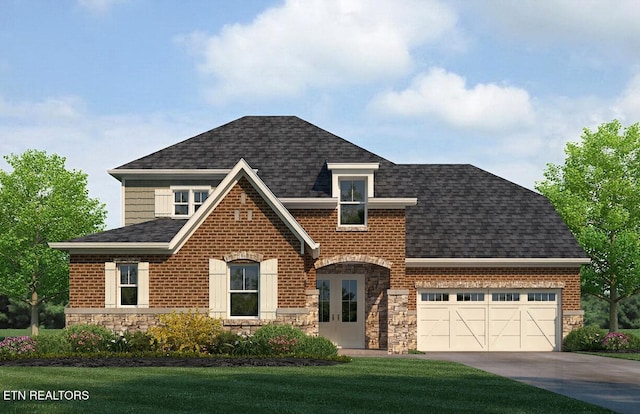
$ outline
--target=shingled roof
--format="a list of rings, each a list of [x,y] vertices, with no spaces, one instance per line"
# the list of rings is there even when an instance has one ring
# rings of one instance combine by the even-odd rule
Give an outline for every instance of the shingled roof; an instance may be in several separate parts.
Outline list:
[[[234,121],[116,168],[121,171],[144,169],[230,169],[243,157],[277,197],[331,197],[331,173],[327,169],[326,162],[347,163],[377,162],[380,166],[375,175],[375,197],[417,197],[418,205],[407,208],[406,257],[414,258],[586,258],[585,254],[547,199],[541,195],[470,165],[398,165],[294,116],[248,116]],[[75,240],[85,242],[169,241],[180,229],[185,221],[164,219],[109,231]]]

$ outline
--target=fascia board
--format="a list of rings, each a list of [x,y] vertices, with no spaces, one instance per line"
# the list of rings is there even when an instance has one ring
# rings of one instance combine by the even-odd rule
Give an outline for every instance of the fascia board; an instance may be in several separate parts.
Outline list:
[[[48,244],[52,249],[67,251],[72,254],[100,254],[129,253],[138,254],[136,253],[155,254],[170,254],[169,243],[161,242],[53,242]]]
[[[106,171],[115,178],[121,181],[124,179],[155,179],[171,177],[172,178],[222,178],[228,174],[231,170],[229,169],[111,169]]]
[[[329,209],[331,210],[337,208],[339,200],[338,198],[280,198],[279,201],[288,209]]]
[[[521,267],[578,267],[591,262],[590,258],[405,258],[405,264],[406,268],[427,268],[442,267],[446,268],[465,267],[508,267],[512,268]]]
[[[404,209],[404,208],[417,205],[417,198],[369,198],[367,201],[367,208],[372,209]]]
[[[327,163],[327,170],[352,170],[371,171],[375,171],[379,169],[379,163]]]

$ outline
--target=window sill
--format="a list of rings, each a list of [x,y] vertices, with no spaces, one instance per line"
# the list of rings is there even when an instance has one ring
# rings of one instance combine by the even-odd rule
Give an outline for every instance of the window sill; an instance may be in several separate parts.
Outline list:
[[[356,225],[344,226],[338,225],[336,228],[336,232],[366,232],[369,230],[367,225]]]

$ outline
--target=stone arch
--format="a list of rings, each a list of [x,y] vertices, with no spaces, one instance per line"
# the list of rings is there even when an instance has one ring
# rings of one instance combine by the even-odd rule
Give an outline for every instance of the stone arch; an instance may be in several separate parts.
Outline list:
[[[377,265],[391,270],[392,262],[384,259],[368,255],[360,254],[347,254],[345,255],[339,255],[328,258],[317,260],[314,266],[317,269],[331,265],[335,264],[344,263],[364,263]]]
[[[239,251],[237,252],[232,252],[223,256],[224,261],[228,263],[237,260],[248,260],[256,262],[263,262],[263,255],[259,253],[248,251]]]

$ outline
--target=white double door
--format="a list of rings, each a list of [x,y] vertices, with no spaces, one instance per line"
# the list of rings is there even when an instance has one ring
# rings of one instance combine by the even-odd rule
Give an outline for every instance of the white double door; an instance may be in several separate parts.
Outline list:
[[[316,286],[319,291],[319,334],[329,339],[342,348],[364,348],[365,343],[364,280],[364,275],[318,275]]]

